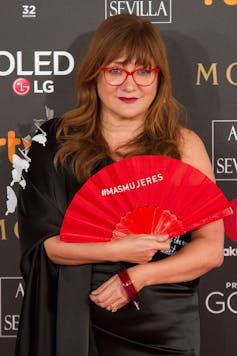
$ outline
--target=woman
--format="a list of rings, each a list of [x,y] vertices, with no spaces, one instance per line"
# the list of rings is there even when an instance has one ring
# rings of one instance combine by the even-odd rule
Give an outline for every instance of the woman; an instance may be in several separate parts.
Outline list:
[[[197,294],[198,278],[211,269],[221,265],[223,258],[223,226],[220,220],[202,227],[173,241],[170,245],[167,235],[129,235],[123,239],[104,243],[65,243],[59,240],[60,228],[66,209],[77,190],[93,174],[106,165],[128,156],[147,154],[164,155],[179,159],[192,165],[214,180],[210,163],[204,145],[196,134],[180,125],[181,110],[172,95],[168,65],[164,46],[157,28],[150,23],[133,15],[123,14],[108,19],[101,24],[93,38],[78,74],[78,107],[61,118],[52,120],[43,126],[47,136],[46,148],[34,142],[30,150],[31,166],[26,178],[27,183],[19,198],[19,221],[20,237],[23,253],[21,268],[26,282],[26,290],[18,338],[16,355],[108,356],[112,354],[117,356],[178,355],[199,355],[199,320]],[[132,285],[139,293],[142,308],[138,312],[130,300],[118,273],[124,270],[128,272]]]

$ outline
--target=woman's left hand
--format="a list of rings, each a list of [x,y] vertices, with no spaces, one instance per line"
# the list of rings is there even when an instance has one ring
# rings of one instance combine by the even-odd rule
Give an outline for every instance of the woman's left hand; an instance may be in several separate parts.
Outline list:
[[[130,300],[124,287],[118,275],[117,274],[113,276],[90,294],[89,296],[92,301],[99,306],[106,309],[110,311],[115,311],[121,308],[130,302]],[[138,293],[145,285],[146,287],[147,278],[146,274],[143,272],[144,270],[141,265],[137,265],[127,269],[132,282]]]
[[[129,299],[120,279],[118,275],[116,274],[108,280],[95,290],[91,292],[89,296],[91,300],[92,301],[99,306],[108,310],[109,311],[116,311],[121,308],[125,305],[129,303]]]

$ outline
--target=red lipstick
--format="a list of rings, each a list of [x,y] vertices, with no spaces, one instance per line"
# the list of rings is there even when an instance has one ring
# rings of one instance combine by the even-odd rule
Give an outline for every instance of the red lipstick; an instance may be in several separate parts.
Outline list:
[[[138,98],[133,97],[127,98],[129,97],[119,97],[119,101],[120,100],[126,103],[134,103]]]

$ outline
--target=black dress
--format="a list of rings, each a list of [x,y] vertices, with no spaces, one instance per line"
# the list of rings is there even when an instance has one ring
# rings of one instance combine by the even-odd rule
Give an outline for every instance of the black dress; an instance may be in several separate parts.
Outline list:
[[[55,265],[48,259],[43,246],[43,241],[51,236],[58,235],[66,209],[80,185],[69,172],[56,172],[53,166],[52,161],[57,148],[55,138],[56,118],[44,124],[43,128],[47,134],[47,142],[45,147],[33,141],[30,151],[31,162],[29,171],[26,175],[26,188],[19,193],[18,212],[20,240],[22,252],[21,269],[25,282],[25,292],[16,347],[16,356],[112,356],[146,356],[150,355],[163,356],[182,355],[197,356],[199,352],[199,315],[197,290],[198,280],[183,283],[156,285],[143,288],[140,292],[141,310],[137,311],[131,302],[114,314],[97,306],[89,300],[90,291],[97,287],[117,272],[132,265],[124,262],[110,263],[89,264],[78,266],[63,266]],[[174,253],[190,240],[189,234],[177,238],[173,241],[171,250],[167,253],[158,252],[154,257],[154,261],[165,258]],[[109,157],[94,172],[113,162]]]

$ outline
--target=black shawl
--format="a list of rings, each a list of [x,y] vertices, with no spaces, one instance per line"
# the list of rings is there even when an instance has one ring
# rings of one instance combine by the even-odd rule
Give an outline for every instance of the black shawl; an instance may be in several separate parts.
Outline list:
[[[54,169],[53,160],[57,147],[55,136],[58,119],[51,119],[42,126],[47,135],[47,141],[45,146],[33,141],[29,154],[31,161],[29,171],[25,174],[26,188],[20,190],[18,202],[18,214],[20,242],[22,253],[21,270],[25,283],[25,291],[16,346],[16,356],[85,356],[97,354],[90,325],[89,300],[91,277],[91,265],[71,266],[59,266],[52,263],[47,256],[43,244],[44,240],[52,236],[59,235],[64,215],[69,204],[80,185],[70,172],[59,173]]]

